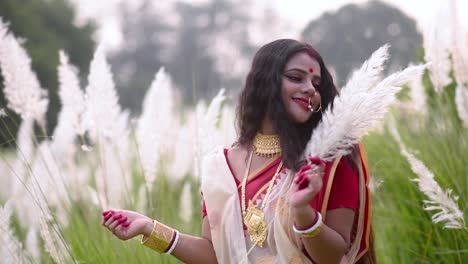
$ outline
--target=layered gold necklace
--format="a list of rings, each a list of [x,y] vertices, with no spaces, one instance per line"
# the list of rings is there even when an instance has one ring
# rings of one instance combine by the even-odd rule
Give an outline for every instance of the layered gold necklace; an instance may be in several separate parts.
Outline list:
[[[273,157],[281,154],[281,148],[279,136],[275,134],[273,135],[266,135],[259,133],[258,132],[253,141],[253,149],[256,155],[264,157]]]
[[[249,200],[249,204],[247,210],[245,205],[246,199],[245,195],[246,191],[246,184],[249,173],[253,155],[254,151],[253,150],[250,154],[245,174],[242,183],[241,187],[242,211],[244,223],[246,225],[248,233],[252,242],[256,245],[262,247],[267,235],[267,226],[264,217],[264,211],[263,211],[268,199],[275,181],[280,171],[284,161],[281,161],[272,179],[270,180],[268,188],[263,200],[260,208],[258,208],[253,204],[252,200]],[[281,148],[279,151],[275,151],[276,154],[281,153]]]

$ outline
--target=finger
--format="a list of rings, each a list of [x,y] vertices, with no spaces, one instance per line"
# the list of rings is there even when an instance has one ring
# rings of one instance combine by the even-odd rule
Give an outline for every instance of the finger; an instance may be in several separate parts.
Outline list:
[[[307,177],[311,178],[315,177],[319,178],[323,178],[323,173],[322,173],[320,168],[318,167],[314,168],[312,168],[312,169],[306,172]]]
[[[323,182],[321,178],[314,177],[312,180],[311,178],[308,185],[308,189],[309,189],[314,192],[314,191],[318,191],[322,188]]]
[[[324,162],[320,159],[317,157],[309,157],[309,164],[319,165],[318,166],[324,165]]]
[[[122,219],[120,218],[124,217],[123,214],[120,213],[116,215],[113,217],[115,220]]]
[[[318,173],[311,170],[306,172],[302,175],[304,175],[300,182],[298,182],[298,184],[306,182],[307,179],[307,183],[310,183],[312,181],[317,181],[315,180],[322,181],[322,179]]]
[[[113,213],[111,212],[107,213],[109,214],[105,214],[107,215],[103,217],[102,225],[105,225],[106,221],[108,221],[113,215]]]
[[[110,213],[113,213],[111,214],[115,213],[115,211],[111,209],[107,210],[106,210],[102,212],[103,217],[104,216]]]
[[[117,227],[122,224],[126,222],[127,220],[127,218],[125,217],[122,218],[117,220],[112,223],[109,227],[109,228],[113,233],[115,232]]]
[[[109,228],[110,225],[115,221],[122,217],[119,213],[118,215],[115,215],[111,217],[105,222],[105,226]]]
[[[295,185],[296,184],[300,181],[301,181],[304,176],[305,178],[305,174],[301,172],[302,173],[298,173],[295,178],[294,181]]]
[[[307,165],[302,167],[299,171],[298,174],[302,173],[313,172],[320,171],[322,168],[323,167],[313,164],[309,165]]]
[[[124,230],[122,226],[123,225],[119,225],[115,227],[113,231],[112,229],[112,232],[113,234],[119,236],[117,237],[122,238],[122,233]]]
[[[298,172],[299,173],[309,170],[311,167],[312,166],[308,164],[303,166],[302,166]]]
[[[297,184],[298,186],[298,190],[302,190],[306,188],[307,188],[307,185],[308,187],[310,181],[306,174],[304,174],[304,176],[299,180]]]
[[[325,169],[323,168],[325,167],[317,166],[314,170],[314,172],[318,177],[323,178]]]
[[[108,226],[108,229],[113,233],[115,232],[115,228],[119,225],[120,225],[120,221],[118,220],[117,220],[113,222]]]

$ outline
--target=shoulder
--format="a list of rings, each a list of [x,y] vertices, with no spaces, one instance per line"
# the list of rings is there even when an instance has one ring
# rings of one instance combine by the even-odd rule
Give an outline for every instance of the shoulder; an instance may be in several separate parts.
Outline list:
[[[340,208],[349,208],[355,210],[357,210],[359,202],[358,198],[359,182],[358,174],[353,162],[348,156],[343,156],[337,165],[333,181],[332,180],[331,192],[328,205],[327,210],[330,210]]]
[[[357,173],[357,168],[353,158],[351,154],[348,155],[339,157],[331,161],[326,162],[325,165],[327,170],[330,171],[347,171],[345,172],[353,171]]]
[[[230,148],[226,149],[226,156],[230,158],[229,159],[233,161],[245,158],[247,154],[248,151],[246,147],[239,145],[235,145]]]

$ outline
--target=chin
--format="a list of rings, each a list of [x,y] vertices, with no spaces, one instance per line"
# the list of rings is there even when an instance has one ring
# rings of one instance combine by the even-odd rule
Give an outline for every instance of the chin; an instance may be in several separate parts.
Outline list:
[[[297,124],[303,124],[307,122],[311,117],[311,115],[300,115],[302,116],[297,115],[293,117],[292,118],[293,122]]]

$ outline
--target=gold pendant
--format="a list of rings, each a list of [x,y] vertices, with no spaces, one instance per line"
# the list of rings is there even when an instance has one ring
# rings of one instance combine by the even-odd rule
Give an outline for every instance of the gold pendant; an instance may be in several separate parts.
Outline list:
[[[251,240],[253,243],[262,247],[267,235],[266,232],[266,224],[264,220],[264,211],[260,210],[254,206],[252,201],[250,199],[248,208],[244,217],[244,222],[247,227],[247,230]]]

